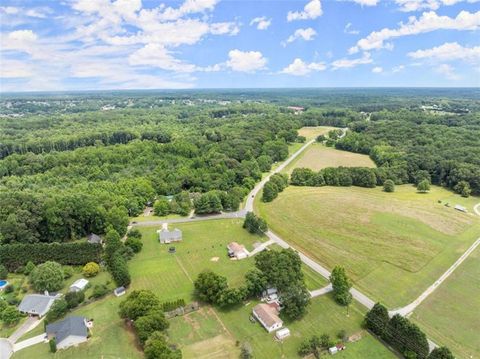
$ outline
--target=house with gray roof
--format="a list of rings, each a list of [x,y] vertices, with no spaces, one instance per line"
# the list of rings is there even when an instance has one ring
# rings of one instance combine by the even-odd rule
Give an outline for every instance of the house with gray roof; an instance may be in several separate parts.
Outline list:
[[[95,244],[102,244],[103,241],[102,241],[101,237],[96,234],[92,233],[88,235],[87,238],[88,243]]]
[[[72,316],[66,318],[63,320],[50,324],[46,325],[46,332],[49,340],[55,338],[56,345],[57,349],[65,349],[71,346],[75,346],[88,340],[88,327],[89,327],[86,317]]]
[[[43,295],[41,294],[34,294],[26,295],[22,300],[19,306],[18,305],[18,310],[23,313],[33,316],[43,317],[49,311],[55,300],[59,298],[59,296],[53,296],[48,294]]]
[[[169,231],[168,228],[161,228],[163,229],[157,231],[159,238],[160,243],[165,244],[166,244],[174,242],[182,241],[182,231],[176,227],[173,231]]]

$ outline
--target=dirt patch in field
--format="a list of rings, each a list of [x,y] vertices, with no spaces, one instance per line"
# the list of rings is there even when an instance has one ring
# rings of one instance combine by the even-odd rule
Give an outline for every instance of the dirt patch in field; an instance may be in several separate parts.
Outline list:
[[[213,262],[218,262],[220,258],[218,257],[213,257],[209,260]]]

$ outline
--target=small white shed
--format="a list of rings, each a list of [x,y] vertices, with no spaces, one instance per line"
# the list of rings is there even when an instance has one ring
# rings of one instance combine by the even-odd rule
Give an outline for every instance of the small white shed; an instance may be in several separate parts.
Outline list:
[[[275,335],[277,339],[282,340],[290,336],[290,330],[287,328],[283,328],[279,330],[275,333]]]
[[[89,281],[83,278],[76,280],[70,287],[69,291],[72,292],[77,292],[81,291],[85,289],[89,282]]]

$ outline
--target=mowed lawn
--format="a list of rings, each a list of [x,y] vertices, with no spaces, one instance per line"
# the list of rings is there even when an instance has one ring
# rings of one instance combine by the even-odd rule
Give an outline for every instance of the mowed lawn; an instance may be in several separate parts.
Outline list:
[[[351,152],[337,150],[334,148],[328,147],[322,144],[314,143],[307,148],[301,155],[285,168],[284,173],[291,173],[294,168],[309,168],[315,171],[328,167],[375,167],[374,163],[368,156]]]
[[[355,187],[289,187],[271,203],[257,202],[260,214],[266,219],[271,229],[294,246],[330,269],[337,265],[345,266],[356,286],[374,299],[381,301],[392,309],[408,304],[440,276],[480,235],[480,219],[472,214],[466,214],[452,209],[456,203],[464,203],[471,212],[473,203],[480,202],[478,198],[465,200],[442,188],[433,186],[429,194],[420,194],[410,185],[396,186],[396,193],[384,193],[381,188],[370,189]],[[447,200],[451,207],[444,206]]]
[[[337,305],[329,294],[313,299],[304,318],[293,322],[287,322],[283,324],[291,330],[291,336],[282,342],[275,341],[274,333],[269,333],[257,322],[250,322],[251,309],[259,302],[253,301],[233,310],[219,311],[220,316],[230,332],[234,333],[237,340],[241,343],[247,342],[252,346],[255,359],[286,358],[299,358],[297,351],[301,341],[314,335],[329,334],[333,340],[337,340],[336,336],[340,330],[345,330],[348,336],[359,334],[364,338],[355,343],[347,343],[347,349],[342,357],[352,359],[369,358],[373,359],[388,358],[396,358],[386,347],[360,328],[365,312],[355,302],[347,312],[346,308]]]
[[[477,248],[436,291],[421,304],[411,317],[435,342],[449,346],[457,358],[480,358],[480,248]]]

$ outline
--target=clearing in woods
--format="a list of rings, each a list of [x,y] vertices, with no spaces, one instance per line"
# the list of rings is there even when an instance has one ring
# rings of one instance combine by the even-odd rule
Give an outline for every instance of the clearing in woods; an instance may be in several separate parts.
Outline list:
[[[374,163],[368,156],[351,152],[337,150],[319,143],[314,143],[308,148],[295,160],[285,168],[284,172],[291,173],[294,168],[300,168],[302,167],[309,168],[315,171],[328,167],[375,167]]]
[[[429,194],[419,194],[412,185],[396,186],[395,193],[384,193],[380,187],[372,189],[353,187],[289,187],[272,202],[268,203],[257,202],[260,214],[266,219],[271,229],[283,238],[288,238],[288,242],[331,270],[336,265],[344,265],[358,288],[373,299],[384,303],[391,309],[408,304],[437,279],[480,235],[480,222],[477,216],[453,210],[454,203],[474,203],[474,200],[463,201],[461,197],[434,185]],[[451,203],[450,207],[445,206],[445,197]]]

